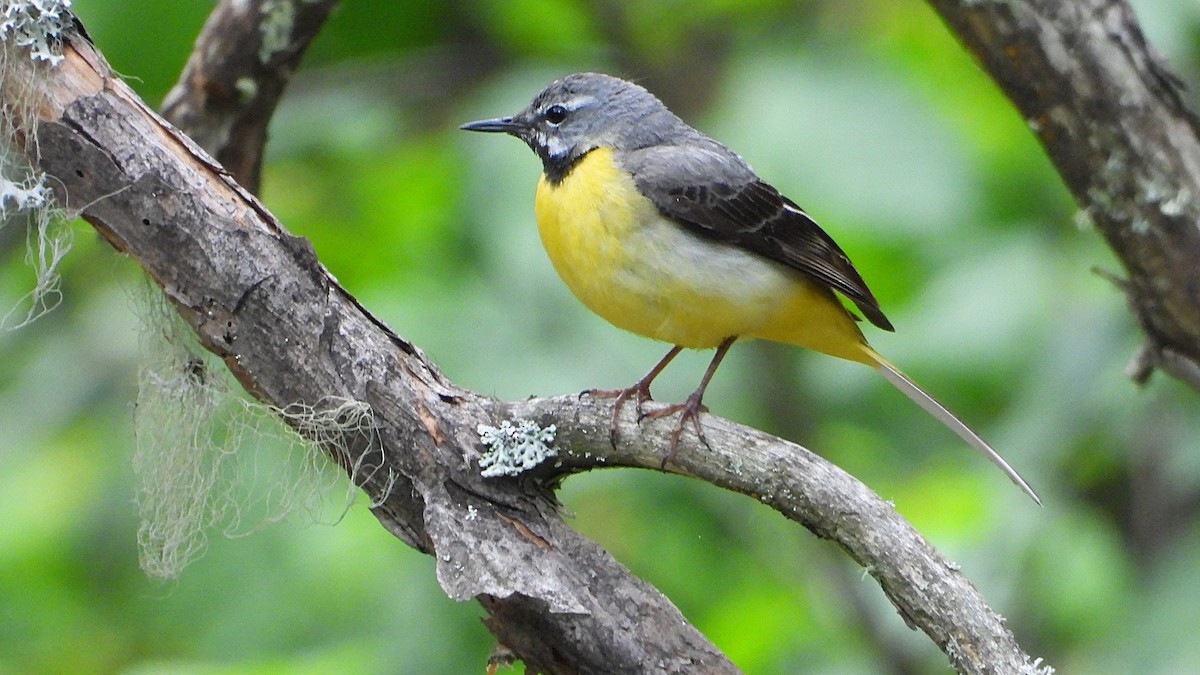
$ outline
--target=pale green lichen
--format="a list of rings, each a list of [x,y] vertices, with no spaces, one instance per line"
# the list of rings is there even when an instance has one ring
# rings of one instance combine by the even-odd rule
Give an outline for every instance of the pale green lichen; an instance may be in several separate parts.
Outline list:
[[[0,12],[0,41],[7,41],[11,38],[16,47],[28,49],[32,58],[56,65],[64,58],[61,52],[62,36],[72,23],[71,0],[30,0],[25,2],[7,2]]]
[[[47,176],[32,165],[29,158],[36,155],[36,121],[46,97],[45,67],[57,65],[62,59],[62,39],[72,20],[69,0],[33,0],[29,2],[8,2],[0,4],[0,88],[5,104],[0,114],[0,228],[24,227],[27,235],[26,262],[33,271],[32,289],[10,305],[8,297],[2,302],[10,308],[0,310],[0,328],[12,330],[26,325],[57,306],[61,299],[58,265],[72,245],[73,232],[54,200]]]
[[[251,77],[240,77],[235,82],[235,87],[241,101],[251,101],[258,95],[259,89],[257,81]]]
[[[133,462],[137,479],[136,502],[141,522],[137,534],[141,567],[150,577],[172,579],[205,550],[209,531],[216,529],[229,537],[243,536],[299,510],[318,522],[336,522],[360,493],[355,485],[379,485],[372,499],[383,500],[396,478],[386,467],[371,407],[365,402],[330,395],[314,405],[294,404],[281,408],[248,399],[221,361],[201,347],[196,336],[157,290],[148,286],[141,296],[142,354],[135,414],[136,451]],[[363,452],[348,470],[353,480],[346,482],[345,473],[321,448],[348,458],[347,439],[365,438],[374,452]]]
[[[50,202],[51,194],[44,174],[27,177],[19,183],[0,175],[0,219],[11,213],[42,208]]]
[[[1022,675],[1053,675],[1056,671],[1053,667],[1045,663],[1041,657],[1037,657],[1032,661],[1027,661],[1022,667],[1020,671]]]
[[[546,459],[557,456],[557,451],[549,445],[554,441],[557,428],[553,425],[543,428],[531,420],[520,420],[515,427],[507,420],[501,422],[499,428],[481,424],[476,428],[481,440],[489,448],[480,459],[481,473],[484,477],[508,476],[517,475],[536,466]]]
[[[1177,217],[1183,215],[1186,208],[1192,201],[1192,193],[1186,188],[1180,188],[1161,202],[1161,211],[1165,216],[1172,217]]]
[[[262,40],[258,55],[261,62],[266,63],[276,54],[283,51],[289,46],[296,16],[296,8],[292,0],[270,0],[262,5],[262,11],[264,18],[261,25]]]

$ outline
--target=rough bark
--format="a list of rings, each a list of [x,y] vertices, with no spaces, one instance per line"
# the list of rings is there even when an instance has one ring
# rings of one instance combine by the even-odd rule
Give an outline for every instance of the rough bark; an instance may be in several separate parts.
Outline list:
[[[155,115],[110,70],[92,46],[76,38],[59,67],[45,72],[48,101],[40,113],[32,162],[55,179],[58,198],[147,271],[211,351],[218,355],[252,394],[281,408],[296,403],[320,407],[330,396],[365,401],[373,408],[376,433],[347,438],[328,449],[346,466],[383,465],[388,471],[357,471],[383,525],[400,539],[436,557],[438,580],[451,598],[478,600],[489,614],[487,625],[529,665],[543,672],[736,672],[736,668],[655,589],[632,575],[603,550],[566,526],[557,512],[551,489],[566,472],[616,465],[658,468],[667,447],[669,423],[637,425],[631,406],[622,422],[622,446],[613,451],[607,438],[612,402],[569,397],[508,403],[473,394],[450,383],[417,349],[369,314],[321,266],[307,241],[287,233],[259,202],[197,146]],[[688,433],[677,449],[675,470],[753,496],[843,547],[875,577],[906,620],[928,633],[961,672],[1019,672],[1031,663],[1005,626],[966,579],[887,504],[850,476],[797,445],[706,415],[707,448]],[[481,446],[476,425],[520,418],[558,426],[562,465],[544,467],[521,478],[483,479],[478,471]]]
[[[303,2],[270,2],[258,1],[220,2],[209,18],[199,36],[179,82],[168,94],[163,104],[163,116],[211,153],[242,187],[257,193],[261,175],[262,151],[265,144],[268,125],[279,99],[307,48],[337,4],[337,0],[307,0]]]
[[[1185,101],[1181,86],[1146,41],[1131,7],[1123,0],[1010,0],[1006,2],[980,2],[973,0],[928,0],[1011,100],[1036,134],[1073,195],[1124,264],[1129,277],[1123,284],[1132,311],[1146,334],[1146,342],[1129,367],[1130,376],[1143,383],[1157,367],[1200,389],[1200,280],[1196,263],[1200,256],[1200,122]]]

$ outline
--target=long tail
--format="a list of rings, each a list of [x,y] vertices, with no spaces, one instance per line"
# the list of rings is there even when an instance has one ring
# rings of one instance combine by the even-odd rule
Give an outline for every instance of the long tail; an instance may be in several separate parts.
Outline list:
[[[1023,478],[1009,465],[1007,461],[956,416],[924,390],[906,375],[869,347],[864,347],[867,354],[874,362],[883,376],[892,384],[923,409],[941,422],[969,444],[980,452],[1005,473],[1011,481],[1019,487],[1040,506],[1043,502]]]

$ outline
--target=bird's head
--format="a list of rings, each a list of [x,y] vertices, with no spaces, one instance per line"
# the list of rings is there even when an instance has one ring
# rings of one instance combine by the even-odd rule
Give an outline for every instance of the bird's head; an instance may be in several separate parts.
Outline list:
[[[593,149],[607,147],[622,150],[631,150],[663,142],[687,127],[652,94],[639,85],[612,76],[596,73],[578,73],[557,80],[541,91],[528,106],[513,116],[477,121],[462,125],[462,130],[507,133],[525,141],[541,159],[548,174],[561,172]]]

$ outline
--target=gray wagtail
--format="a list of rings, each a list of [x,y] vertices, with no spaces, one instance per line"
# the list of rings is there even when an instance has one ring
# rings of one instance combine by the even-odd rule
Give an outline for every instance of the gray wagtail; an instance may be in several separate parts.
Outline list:
[[[582,304],[619,328],[675,345],[647,375],[627,389],[597,393],[617,396],[612,427],[614,442],[620,408],[633,396],[639,409],[650,397],[651,382],[683,348],[717,350],[697,389],[684,402],[648,413],[652,418],[681,413],[671,439],[671,453],[687,420],[703,435],[698,421],[705,389],[728,349],[738,338],[759,338],[803,347],[871,366],[907,396],[995,463],[1012,481],[1040,504],[1038,496],[1009,464],[965,424],[870,347],[851,314],[834,294],[847,297],[870,322],[886,331],[894,329],[849,258],[803,209],[758,177],[739,155],[683,122],[642,86],[603,74],[580,73],[552,82],[516,115],[462,124],[463,130],[508,133],[526,142],[542,161],[544,168],[537,187],[535,212],[541,239],[555,269]]]

